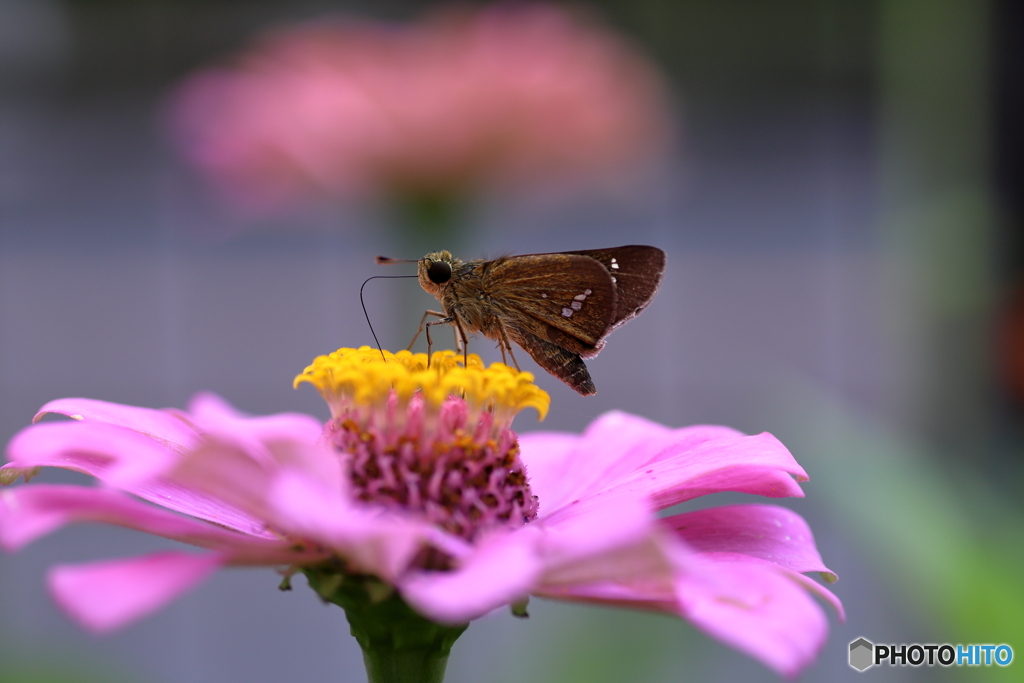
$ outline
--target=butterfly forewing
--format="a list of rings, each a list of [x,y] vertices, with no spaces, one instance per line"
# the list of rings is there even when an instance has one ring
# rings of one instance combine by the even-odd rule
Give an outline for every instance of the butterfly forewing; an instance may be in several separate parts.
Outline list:
[[[524,315],[544,325],[531,330],[538,336],[557,343],[562,340],[561,334],[548,334],[547,325],[582,343],[581,350],[586,351],[598,346],[602,336],[613,322],[615,307],[615,286],[606,268],[599,262],[585,255],[571,254],[534,254],[501,259],[488,263],[482,279],[485,289],[489,290],[496,303],[511,316]]]
[[[616,248],[577,251],[568,253],[586,256],[597,260],[605,267],[614,280],[616,292],[616,301],[615,314],[608,332],[634,317],[649,304],[658,290],[665,267],[666,260],[664,251],[654,247],[639,245],[630,245]]]

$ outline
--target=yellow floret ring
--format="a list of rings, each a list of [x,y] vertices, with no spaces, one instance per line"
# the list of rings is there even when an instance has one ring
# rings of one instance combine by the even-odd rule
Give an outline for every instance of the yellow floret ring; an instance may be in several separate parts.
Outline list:
[[[305,381],[313,384],[329,403],[333,397],[343,398],[365,406],[385,401],[393,389],[400,401],[406,401],[418,392],[431,405],[438,406],[451,395],[463,397],[470,405],[497,410],[510,410],[514,413],[528,407],[536,409],[542,421],[546,415],[551,401],[549,395],[533,383],[533,375],[497,362],[486,368],[478,355],[470,353],[465,360],[463,354],[449,350],[435,352],[428,361],[426,354],[403,351],[393,353],[363,346],[358,349],[342,348],[330,354],[318,356],[294,381],[294,387]]]

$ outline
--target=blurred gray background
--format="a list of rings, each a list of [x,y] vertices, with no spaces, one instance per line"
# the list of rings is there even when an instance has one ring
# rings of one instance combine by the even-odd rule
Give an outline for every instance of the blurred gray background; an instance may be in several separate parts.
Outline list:
[[[435,245],[473,257],[650,243],[669,252],[664,286],[649,310],[615,335],[590,368],[600,393],[584,399],[541,371],[537,381],[552,395],[552,411],[543,426],[524,413],[516,428],[579,430],[604,410],[620,408],[675,426],[705,422],[776,433],[810,473],[805,500],[780,501],[808,518],[848,613],[802,681],[854,680],[845,649],[858,636],[877,642],[1010,643],[1024,656],[1021,623],[1020,405],[997,344],[1018,269],[1020,159],[1020,12],[1007,4],[965,0],[604,0],[596,11],[647,50],[672,79],[682,133],[670,170],[630,195],[575,194],[570,197],[493,196],[472,206],[461,243]],[[291,380],[315,355],[372,341],[357,300],[360,283],[370,275],[398,273],[374,266],[373,256],[420,257],[388,227],[388,211],[372,204],[324,203],[272,217],[233,213],[172,151],[158,119],[163,96],[188,71],[237,49],[258,29],[338,10],[389,19],[416,17],[426,4],[215,0],[0,0],[0,435],[6,442],[47,399],[82,396],[147,406],[182,406],[197,390],[214,390],[245,411],[327,413],[315,391],[291,389]],[[99,639],[82,632],[57,611],[44,591],[44,571],[53,563],[127,555],[162,546],[154,539],[118,529],[75,527],[0,559],[0,681],[365,681],[359,650],[339,609],[324,606],[301,584],[282,594],[270,570],[227,570],[170,607],[121,633]],[[671,618],[534,600],[527,622],[499,613],[478,621],[454,647],[448,681],[767,681],[776,678],[762,666]],[[415,329],[413,312],[436,304],[409,279],[368,284],[367,304],[384,347],[403,348]],[[865,674],[886,681],[1024,679],[1017,663],[1003,671],[894,668]],[[491,343],[470,348],[499,361]]]

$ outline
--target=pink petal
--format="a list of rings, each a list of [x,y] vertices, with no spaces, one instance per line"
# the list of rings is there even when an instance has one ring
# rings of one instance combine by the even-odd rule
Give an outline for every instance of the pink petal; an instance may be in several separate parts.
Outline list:
[[[805,575],[800,573],[790,572],[788,575],[800,584],[810,593],[829,604],[835,611],[840,621],[846,621],[845,609],[839,598],[824,586]]]
[[[739,432],[729,427],[701,425],[673,429],[641,417],[618,411],[611,411],[601,416],[588,427],[582,436],[584,444],[582,458],[589,464],[597,455],[599,476],[594,479],[604,481],[628,475],[639,468],[664,457],[664,450],[670,445],[674,446],[675,452],[684,452],[710,440],[744,436]]]
[[[527,467],[532,487],[542,489],[545,499],[553,498],[559,485],[569,484],[575,489],[585,485],[579,475],[583,472],[597,472],[588,475],[591,479],[606,478],[617,472],[627,473],[658,458],[666,446],[674,444],[680,447],[689,447],[710,439],[743,435],[729,427],[701,425],[672,429],[640,417],[619,411],[610,411],[597,418],[583,435],[567,432],[540,431],[520,435],[522,458]],[[621,442],[622,452],[617,452],[615,442]],[[607,459],[603,467],[598,459],[603,455]]]
[[[177,552],[162,552],[141,557],[69,566],[56,566],[49,571],[48,580],[51,592],[60,606],[84,627],[95,632],[109,632],[155,611],[174,598],[198,585],[223,564],[225,558],[213,553],[199,555]]]
[[[832,607],[841,621],[845,621],[845,610],[839,598],[824,586],[818,583],[808,576],[780,565],[768,560],[741,553],[725,552],[704,552],[696,555],[702,559],[710,562],[722,564],[735,564],[762,565],[774,570],[781,572]],[[822,576],[827,580],[836,581],[837,577],[832,572],[821,572]]]
[[[285,413],[252,417],[238,411],[218,396],[211,394],[198,394],[190,403],[190,417],[205,438],[204,447],[212,453],[220,449],[237,450],[256,463],[268,469],[275,469],[285,464],[309,466],[310,461],[306,456],[315,451],[312,447],[319,439],[322,433],[322,424],[311,416],[294,413]],[[314,457],[311,462],[321,464],[330,459]]]
[[[207,442],[185,455],[176,467],[164,473],[164,482],[176,486],[182,491],[193,492],[236,509],[244,510],[255,519],[262,520],[264,524],[274,520],[268,516],[267,501],[268,493],[276,474],[268,452],[256,453],[237,444],[218,442]]]
[[[662,580],[652,581],[636,580],[631,583],[618,580],[603,579],[585,583],[570,583],[549,585],[542,583],[533,591],[535,595],[561,600],[654,611],[677,615],[679,611],[674,591],[674,579],[668,581]]]
[[[211,440],[240,449],[256,460],[276,464],[281,461],[302,463],[307,451],[295,444],[313,444],[319,439],[323,426],[312,416],[288,413],[257,417],[247,417],[213,394],[199,394],[190,402],[191,414],[173,410],[154,410],[85,399],[61,399],[47,404],[41,413],[60,412],[76,417],[79,422],[38,425],[23,431],[28,443],[12,443],[11,458],[18,462],[50,457],[51,461],[38,463],[43,465],[73,467],[121,487],[160,474],[187,452]],[[52,461],[57,451],[75,457],[76,443],[81,445],[76,450],[110,457],[97,463],[75,461],[64,463]]]
[[[755,657],[783,675],[792,677],[813,660],[823,644],[827,633],[827,621],[822,610],[802,587],[805,578],[757,559],[744,562],[718,561],[692,556],[677,558],[678,569],[672,586],[660,581],[644,581],[638,575],[633,581],[607,580],[540,590],[538,594],[561,599],[667,612],[686,618],[711,635]]]
[[[184,454],[173,468],[163,473],[167,481],[185,490],[194,491],[260,519],[273,523],[267,500],[274,480],[283,470],[291,470],[300,475],[331,484],[340,490],[345,482],[340,460],[319,442],[323,425],[308,415],[286,413],[259,417],[246,417],[217,396],[203,393],[192,400],[190,408],[205,437],[204,442]]]
[[[531,487],[536,477],[542,505],[560,508],[574,498],[580,498],[598,481],[605,481],[609,471],[616,471],[622,468],[630,470],[645,462],[657,452],[657,446],[650,448],[651,441],[669,434],[672,430],[643,418],[617,411],[612,411],[603,415],[593,422],[581,436],[552,433],[525,434],[520,437],[521,456],[531,478]]]
[[[245,433],[261,442],[273,444],[282,441],[300,441],[310,443],[317,441],[322,434],[323,426],[321,422],[312,416],[296,413],[281,413],[262,416],[253,416],[240,412],[219,396],[209,393],[201,393],[192,398],[189,404],[190,417],[204,434],[222,434],[230,436]]]
[[[801,586],[783,571],[768,565],[743,563],[708,562],[702,571],[684,572],[677,583],[679,606],[682,615],[713,636],[755,657],[782,675],[794,677],[813,660],[827,637],[827,621],[822,610]]]
[[[126,491],[168,509],[230,528],[247,535],[276,539],[276,535],[267,529],[267,520],[263,519],[211,495],[176,483],[157,479],[126,487]]]
[[[531,489],[538,497],[545,509],[550,505],[553,510],[562,506],[563,491],[566,487],[565,478],[580,440],[579,436],[571,433],[553,432],[536,432],[519,435],[520,456],[525,468]]]
[[[212,499],[245,511],[256,518],[275,525],[278,521],[270,502],[271,490],[277,478],[284,473],[318,482],[340,493],[344,488],[345,480],[341,461],[322,444],[292,441],[278,443],[274,452],[254,446],[246,448],[234,443],[213,437],[209,441],[186,454],[174,469],[166,473],[166,478],[183,489],[197,491]]]
[[[196,430],[178,411],[166,410],[158,410],[83,398],[63,398],[46,403],[36,415],[33,421],[37,421],[44,415],[50,413],[62,414],[80,421],[103,423],[127,428],[153,437],[161,441],[185,447],[195,443],[197,436]]]
[[[670,458],[676,457],[677,453],[686,451],[695,448],[701,444],[715,440],[742,437],[747,436],[733,428],[717,425],[695,425],[674,429],[664,440],[657,455],[643,464],[648,464]]]
[[[181,453],[174,446],[154,439],[143,433],[129,428],[102,422],[69,421],[33,425],[17,433],[8,446],[8,459],[21,467],[36,466],[58,467],[85,473],[104,481],[109,481],[134,472],[164,468]]]
[[[597,481],[585,495],[599,499],[610,496],[643,494],[650,497],[659,510],[705,494],[732,491],[774,497],[802,497],[803,493],[794,477],[807,480],[806,474],[789,452],[774,436],[764,433],[753,436],[725,437],[708,440],[698,444],[671,444],[641,469],[619,479]]]
[[[643,586],[646,591],[656,587],[665,601],[671,604],[675,577],[681,566],[685,566],[688,551],[658,522],[647,500],[621,497],[601,504],[591,500],[567,507],[538,521],[543,533],[539,549],[545,568],[534,590],[535,594],[553,597],[570,597],[578,587],[609,582],[624,586]],[[630,593],[630,600],[635,599],[635,594]]]
[[[798,573],[821,572],[833,581],[836,577],[824,564],[816,548],[810,528],[800,515],[785,508],[769,505],[737,505],[703,509],[677,515],[661,520],[695,551],[708,553],[719,552],[739,553],[767,560]]]
[[[779,520],[791,533],[802,533],[807,525],[794,513],[771,506],[736,506],[718,514],[701,511],[662,520],[662,528],[678,526],[684,530],[672,529],[674,540],[689,531],[701,553],[670,542],[655,532],[627,547],[543,574],[534,589],[534,594],[553,598],[654,610],[684,616],[714,636],[759,659],[784,675],[794,675],[814,658],[827,633],[827,620],[809,592],[832,604],[842,619],[842,605],[831,592],[789,567],[826,572],[809,535],[797,542],[788,542],[773,521]],[[770,539],[758,538],[759,533],[771,534]],[[691,514],[694,525],[685,524]],[[709,548],[732,548],[729,552]],[[777,563],[761,556],[773,556]]]
[[[630,547],[660,531],[654,512],[648,501],[642,498],[622,496],[616,500],[582,501],[543,516],[535,522],[543,528],[542,550],[547,565],[551,567],[579,562],[587,564],[595,557],[623,547]]]
[[[742,439],[752,439],[768,442],[775,439],[769,435],[746,437],[732,428],[703,425],[672,429],[640,417],[612,410],[594,421],[582,436],[554,433],[525,434],[520,439],[522,455],[533,489],[547,509],[553,509],[619,485],[637,489],[655,497],[658,507],[665,507],[707,492],[722,490],[723,483],[713,478],[714,462],[705,473],[698,468],[709,451],[736,449],[734,460],[749,465],[746,484],[735,468],[726,478],[724,490],[745,490],[734,486],[744,486],[754,493],[775,489],[777,495],[802,495],[790,476],[774,471],[780,468],[806,479],[806,475],[785,448],[778,442],[762,445],[763,454]],[[643,484],[644,473],[674,473],[662,492],[655,486]],[[680,493],[672,490],[673,485],[685,487],[688,482],[679,482],[680,477],[692,477],[694,491],[678,500]],[[676,472],[681,460],[693,464],[689,470]],[[754,466],[761,466],[762,477],[754,477]]]
[[[676,549],[668,536],[652,533],[629,544],[608,548],[604,552],[576,562],[546,567],[533,592],[538,595],[556,598],[591,601],[591,591],[596,586],[613,585],[628,606],[635,606],[640,602],[663,602],[669,606],[660,608],[672,611],[674,579],[679,567]],[[602,596],[597,601],[607,600]]]
[[[74,421],[34,425],[19,432],[8,446],[8,456],[19,467],[46,466],[59,467],[81,472],[167,508],[229,527],[251,535],[268,536],[264,522],[246,511],[202,491],[167,480],[155,475],[166,470],[182,456],[176,448],[131,429],[101,422]]]
[[[424,615],[439,622],[452,624],[463,623],[527,596],[542,568],[542,564],[537,554],[539,531],[528,526],[511,533],[496,533],[480,541],[475,547],[473,553],[455,570],[444,572],[418,571],[399,580],[398,587],[407,602]]]
[[[141,502],[114,490],[75,486],[38,484],[0,492],[0,542],[6,549],[15,550],[66,524],[74,522],[101,522],[125,527],[221,552],[232,557],[232,564],[286,564],[307,558],[311,553],[295,549],[293,541],[255,538],[176,514]]]
[[[407,568],[419,550],[429,543],[442,546],[444,534],[431,525],[414,518],[390,514],[350,502],[341,492],[329,490],[320,483],[291,472],[285,472],[278,477],[268,495],[268,505],[279,528],[290,536],[309,539],[332,549],[345,558],[357,570],[374,574],[391,581]],[[468,550],[448,544],[447,550],[463,554]]]

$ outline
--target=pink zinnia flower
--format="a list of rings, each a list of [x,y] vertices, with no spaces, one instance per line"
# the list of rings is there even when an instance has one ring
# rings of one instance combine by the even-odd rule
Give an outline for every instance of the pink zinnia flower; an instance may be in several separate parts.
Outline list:
[[[415,197],[460,195],[484,184],[549,183],[556,178],[603,175],[619,178],[623,170],[662,156],[670,142],[672,128],[664,83],[654,67],[608,28],[578,21],[555,7],[540,5],[498,5],[485,9],[453,8],[433,13],[418,23],[402,24],[338,19],[315,22],[267,34],[229,66],[208,68],[188,78],[172,97],[168,113],[182,153],[238,199],[263,205],[311,191],[336,195],[382,191]]]
[[[520,605],[529,595],[643,608],[679,615],[783,674],[793,676],[812,660],[827,634],[827,619],[811,593],[843,610],[832,593],[803,574],[815,571],[834,581],[817,552],[808,526],[796,513],[770,505],[740,505],[701,510],[659,519],[656,511],[710,492],[737,491],[774,497],[803,495],[796,481],[807,477],[783,445],[770,435],[745,436],[728,428],[706,426],[670,429],[618,411],[601,416],[583,434],[541,433],[519,437],[509,428],[517,411],[529,406],[545,414],[549,398],[524,374],[497,363],[485,369],[478,357],[440,352],[428,362],[424,354],[384,354],[365,347],[320,357],[295,381],[315,384],[330,405],[332,417],[325,427],[305,415],[243,416],[212,395],[197,396],[188,411],[144,409],[84,399],[63,399],[46,404],[40,412],[65,414],[74,420],[34,424],[13,438],[0,482],[52,465],[93,475],[104,487],[32,484],[0,491],[0,545],[13,550],[69,522],[98,521],[137,529],[201,547],[207,552],[168,551],[136,558],[53,568],[48,580],[57,602],[88,629],[110,630],[151,612],[226,565],[271,565],[304,572],[323,598],[345,606],[355,634],[358,618],[348,602],[354,589],[375,605],[390,595],[439,624],[460,625],[506,604]],[[454,626],[446,648],[465,627]]]

